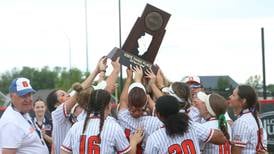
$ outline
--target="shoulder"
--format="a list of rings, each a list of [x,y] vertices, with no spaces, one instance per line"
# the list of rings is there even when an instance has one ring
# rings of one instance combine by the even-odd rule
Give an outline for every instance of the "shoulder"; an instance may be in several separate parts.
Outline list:
[[[159,136],[163,136],[161,137],[166,136],[167,136],[166,131],[167,130],[163,127],[164,128],[161,128],[157,130],[150,135],[149,135],[148,139],[155,141],[154,142],[158,141],[157,137],[158,139]]]
[[[116,119],[112,117],[108,116],[106,119],[106,121],[107,125],[111,127],[111,128],[115,128],[115,129],[119,128],[120,130],[121,127],[118,123]]]
[[[217,129],[218,127],[218,120],[211,120],[213,121],[208,121],[204,123],[200,124],[205,127]]]

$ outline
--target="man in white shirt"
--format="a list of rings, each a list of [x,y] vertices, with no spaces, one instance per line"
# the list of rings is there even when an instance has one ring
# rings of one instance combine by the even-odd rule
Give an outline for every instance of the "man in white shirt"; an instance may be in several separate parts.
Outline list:
[[[32,122],[28,113],[32,108],[32,93],[35,92],[32,88],[28,79],[24,78],[15,78],[12,82],[9,88],[9,91],[11,99],[11,104],[6,110],[2,116],[0,120],[0,149],[2,150],[2,154],[27,154],[40,152],[38,153],[42,154],[48,154],[49,152],[45,143],[41,135],[41,130],[37,129]]]

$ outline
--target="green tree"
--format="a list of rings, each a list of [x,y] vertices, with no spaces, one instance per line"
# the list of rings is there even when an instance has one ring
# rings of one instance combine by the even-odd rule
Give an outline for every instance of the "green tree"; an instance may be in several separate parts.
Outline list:
[[[29,78],[34,89],[38,90],[41,89],[53,89],[55,88],[67,90],[70,88],[73,83],[78,82],[82,82],[85,77],[85,75],[79,69],[75,68],[68,70],[66,68],[56,67],[52,68],[54,69],[50,69],[50,68],[46,66],[40,69],[39,69],[28,67],[24,67],[20,70],[19,70],[15,68],[2,74],[1,73],[0,85],[0,89],[4,94],[8,93],[8,88],[11,82],[14,78],[20,77],[24,77]]]
[[[270,91],[272,96],[274,97],[274,84],[270,84],[267,86],[267,90]]]
[[[260,87],[262,83],[260,75],[253,75],[255,76],[250,76],[246,82],[246,84],[251,86],[252,87],[256,89],[260,88]]]

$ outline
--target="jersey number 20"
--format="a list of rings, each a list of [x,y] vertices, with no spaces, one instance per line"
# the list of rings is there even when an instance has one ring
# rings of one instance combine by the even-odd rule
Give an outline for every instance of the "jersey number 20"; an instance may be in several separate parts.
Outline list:
[[[100,140],[98,136],[90,136],[88,139],[88,143],[87,154],[100,154],[100,148],[99,143],[100,145]],[[85,148],[86,142],[86,135],[82,135],[80,139],[80,146],[79,153],[81,154],[85,154],[85,152],[86,146]]]
[[[168,149],[168,153],[171,154],[175,153],[178,154],[196,154],[195,146],[194,145],[192,140],[186,139],[188,140],[184,140],[181,144],[182,145],[176,144],[171,145]]]

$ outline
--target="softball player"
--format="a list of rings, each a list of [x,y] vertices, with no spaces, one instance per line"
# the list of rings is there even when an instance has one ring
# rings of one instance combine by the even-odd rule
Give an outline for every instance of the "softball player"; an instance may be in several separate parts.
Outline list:
[[[258,152],[262,152],[263,153],[267,151],[267,148],[265,143],[264,142],[264,135],[261,121],[257,115],[257,107],[258,109],[257,96],[255,90],[251,87],[247,85],[240,85],[234,90],[232,95],[230,97],[230,105],[233,109],[235,114],[238,115],[238,119],[233,123],[232,130],[232,153],[251,154]]]
[[[118,121],[124,130],[127,137],[128,138],[130,133],[132,133],[136,132],[137,128],[141,127],[144,131],[144,139],[143,139],[142,143],[137,146],[137,154],[141,153],[144,149],[146,140],[148,136],[158,129],[162,127],[163,125],[159,119],[155,117],[151,116],[144,116],[144,111],[146,111],[146,108],[148,104],[148,98],[146,94],[145,89],[141,82],[143,76],[143,72],[141,68],[137,67],[134,69],[135,73],[135,83],[134,83],[130,85],[132,78],[132,72],[131,70],[127,70],[127,79],[125,83],[123,91],[120,98],[120,104],[118,114]]]
[[[112,118],[108,116],[111,112],[110,94],[104,90],[95,90],[91,95],[89,103],[87,107],[87,115],[91,116],[86,116],[85,120],[75,123],[69,131],[65,139],[61,148],[62,153],[67,153],[82,154],[86,153],[90,154],[93,153],[97,154],[102,153],[115,153],[116,151],[119,153],[128,153],[129,151],[134,152],[137,143],[141,141],[142,137],[142,132],[138,131],[131,140],[131,147],[126,137],[123,130],[116,121]]]
[[[157,100],[156,105],[156,110],[158,118],[164,123],[164,127],[158,130],[148,137],[144,153],[147,154],[170,153],[168,154],[179,153],[188,153],[195,154],[195,153],[199,154],[200,152],[199,141],[216,143],[217,144],[223,144],[226,140],[224,136],[220,131],[208,128],[201,125],[201,124],[190,121],[189,117],[184,113],[179,112],[179,108],[180,109],[178,100],[172,96],[162,96]]]
[[[218,129],[220,129],[224,134],[228,142],[222,145],[217,145],[209,143],[201,143],[201,149],[202,153],[207,154],[230,154],[231,152],[231,148],[229,140],[230,140],[231,133],[231,129],[229,125],[227,124],[225,115],[227,108],[228,105],[223,97],[217,94],[206,95],[204,92],[198,92],[197,95],[196,105],[203,118],[206,122],[202,123],[203,126],[207,128]]]
[[[62,90],[54,90],[48,95],[47,99],[47,103],[52,115],[53,129],[52,133],[53,141],[53,145],[55,153],[55,154],[59,154],[62,143],[67,133],[71,127],[74,121],[72,120],[70,112],[73,107],[76,103],[76,97],[77,99],[76,91],[73,91],[69,94]],[[94,70],[85,81],[81,83],[84,89],[90,86],[97,75],[101,71],[106,69],[106,58],[101,58],[96,67]]]

